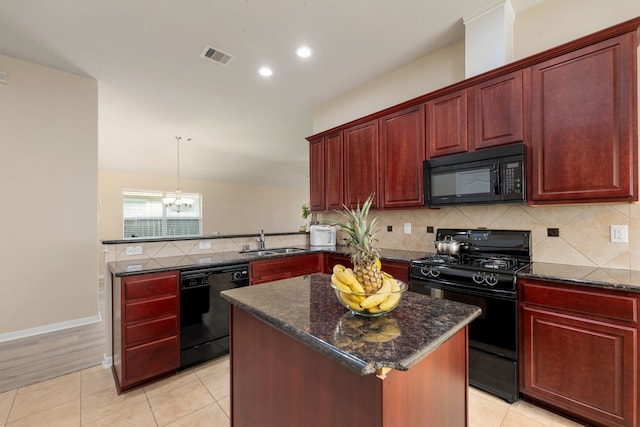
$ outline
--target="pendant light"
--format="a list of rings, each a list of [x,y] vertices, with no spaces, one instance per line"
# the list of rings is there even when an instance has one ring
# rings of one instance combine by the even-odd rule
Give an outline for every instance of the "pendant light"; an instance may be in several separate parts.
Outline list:
[[[162,199],[163,205],[169,209],[178,213],[182,211],[192,207],[194,203],[193,199],[181,197],[180,182],[180,151],[179,147],[182,137],[178,136],[175,137],[177,144],[177,167],[178,187],[175,193],[175,197],[166,197]],[[191,137],[185,140],[190,141]]]

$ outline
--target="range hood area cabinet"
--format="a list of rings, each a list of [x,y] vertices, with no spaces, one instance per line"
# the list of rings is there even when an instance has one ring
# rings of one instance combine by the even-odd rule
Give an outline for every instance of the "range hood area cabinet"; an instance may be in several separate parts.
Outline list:
[[[640,17],[615,26],[499,68],[307,138],[310,143],[310,206],[312,211],[326,211],[364,201],[372,191],[376,193],[375,207],[380,209],[423,207],[422,161],[439,156],[473,151],[523,141],[527,147],[527,204],[553,204],[638,201],[637,51]]]
[[[455,90],[439,96],[425,103],[427,134],[427,158],[468,152],[491,147],[524,141],[524,112],[523,73],[521,69],[511,73],[499,76],[463,89]]]

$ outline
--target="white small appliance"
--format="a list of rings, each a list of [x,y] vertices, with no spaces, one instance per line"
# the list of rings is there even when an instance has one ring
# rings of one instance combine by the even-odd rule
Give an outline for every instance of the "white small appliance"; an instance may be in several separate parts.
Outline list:
[[[310,246],[314,247],[317,246],[336,246],[336,230],[334,226],[328,225],[310,225]]]

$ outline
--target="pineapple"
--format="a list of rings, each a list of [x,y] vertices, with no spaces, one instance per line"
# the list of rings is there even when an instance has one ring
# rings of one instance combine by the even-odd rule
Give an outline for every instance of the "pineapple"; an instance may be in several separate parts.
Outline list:
[[[361,209],[358,202],[358,207],[354,210],[344,206],[342,210],[335,211],[345,218],[344,224],[337,221],[333,222],[339,226],[349,237],[347,244],[355,251],[351,257],[354,266],[353,271],[355,276],[363,287],[366,293],[374,293],[382,287],[383,279],[378,250],[372,245],[376,241],[374,229],[377,219],[377,217],[367,223],[367,218],[369,210],[373,200],[374,194],[371,194],[364,203]]]

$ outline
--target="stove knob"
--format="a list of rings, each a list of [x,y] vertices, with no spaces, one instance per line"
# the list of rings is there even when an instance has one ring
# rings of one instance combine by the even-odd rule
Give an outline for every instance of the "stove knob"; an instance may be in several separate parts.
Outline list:
[[[486,274],[485,281],[489,286],[495,286],[498,282],[498,277],[496,274],[492,273],[491,273],[487,275]]]
[[[482,284],[485,279],[484,275],[480,272],[474,272],[472,276],[473,281],[478,284]]]
[[[431,277],[435,278],[439,276],[441,272],[437,267],[431,267],[429,270]]]

